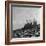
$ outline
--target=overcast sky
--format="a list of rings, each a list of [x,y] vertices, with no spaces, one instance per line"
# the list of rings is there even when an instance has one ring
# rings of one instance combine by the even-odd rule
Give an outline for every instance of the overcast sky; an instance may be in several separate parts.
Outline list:
[[[40,9],[39,8],[27,7],[29,8],[25,7],[12,7],[13,14],[12,12],[13,18],[13,30],[23,27],[27,22],[25,21],[28,20],[28,22],[33,22],[34,18],[37,22],[38,25],[40,23],[39,19],[40,21]]]

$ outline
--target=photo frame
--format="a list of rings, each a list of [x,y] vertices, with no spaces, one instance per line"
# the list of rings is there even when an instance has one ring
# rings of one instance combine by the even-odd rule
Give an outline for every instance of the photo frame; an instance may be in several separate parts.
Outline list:
[[[33,2],[19,1],[5,1],[5,44],[9,45],[12,44],[20,44],[33,43],[41,43],[45,42],[45,3],[43,2]]]

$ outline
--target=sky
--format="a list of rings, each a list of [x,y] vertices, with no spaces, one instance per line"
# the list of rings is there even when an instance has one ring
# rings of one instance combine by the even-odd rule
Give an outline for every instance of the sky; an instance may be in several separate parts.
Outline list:
[[[35,21],[33,20],[37,21],[37,24],[40,24],[40,8],[36,8],[30,7],[26,8],[28,7],[12,7],[12,12],[13,22],[12,20],[13,24],[13,30],[18,29],[24,27],[24,26],[27,22],[26,21],[27,19],[29,23]]]

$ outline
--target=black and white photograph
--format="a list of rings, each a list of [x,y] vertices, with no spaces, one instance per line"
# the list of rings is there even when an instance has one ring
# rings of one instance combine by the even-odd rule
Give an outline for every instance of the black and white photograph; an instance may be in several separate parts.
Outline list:
[[[25,7],[13,6],[12,9],[12,16],[13,14],[12,19],[13,19],[12,24],[13,29],[12,30],[14,39],[15,38],[25,38],[38,37],[40,36],[40,14],[39,16],[40,12],[39,8],[34,7],[36,8],[30,7]],[[38,13],[39,13],[39,14],[38,15]]]

